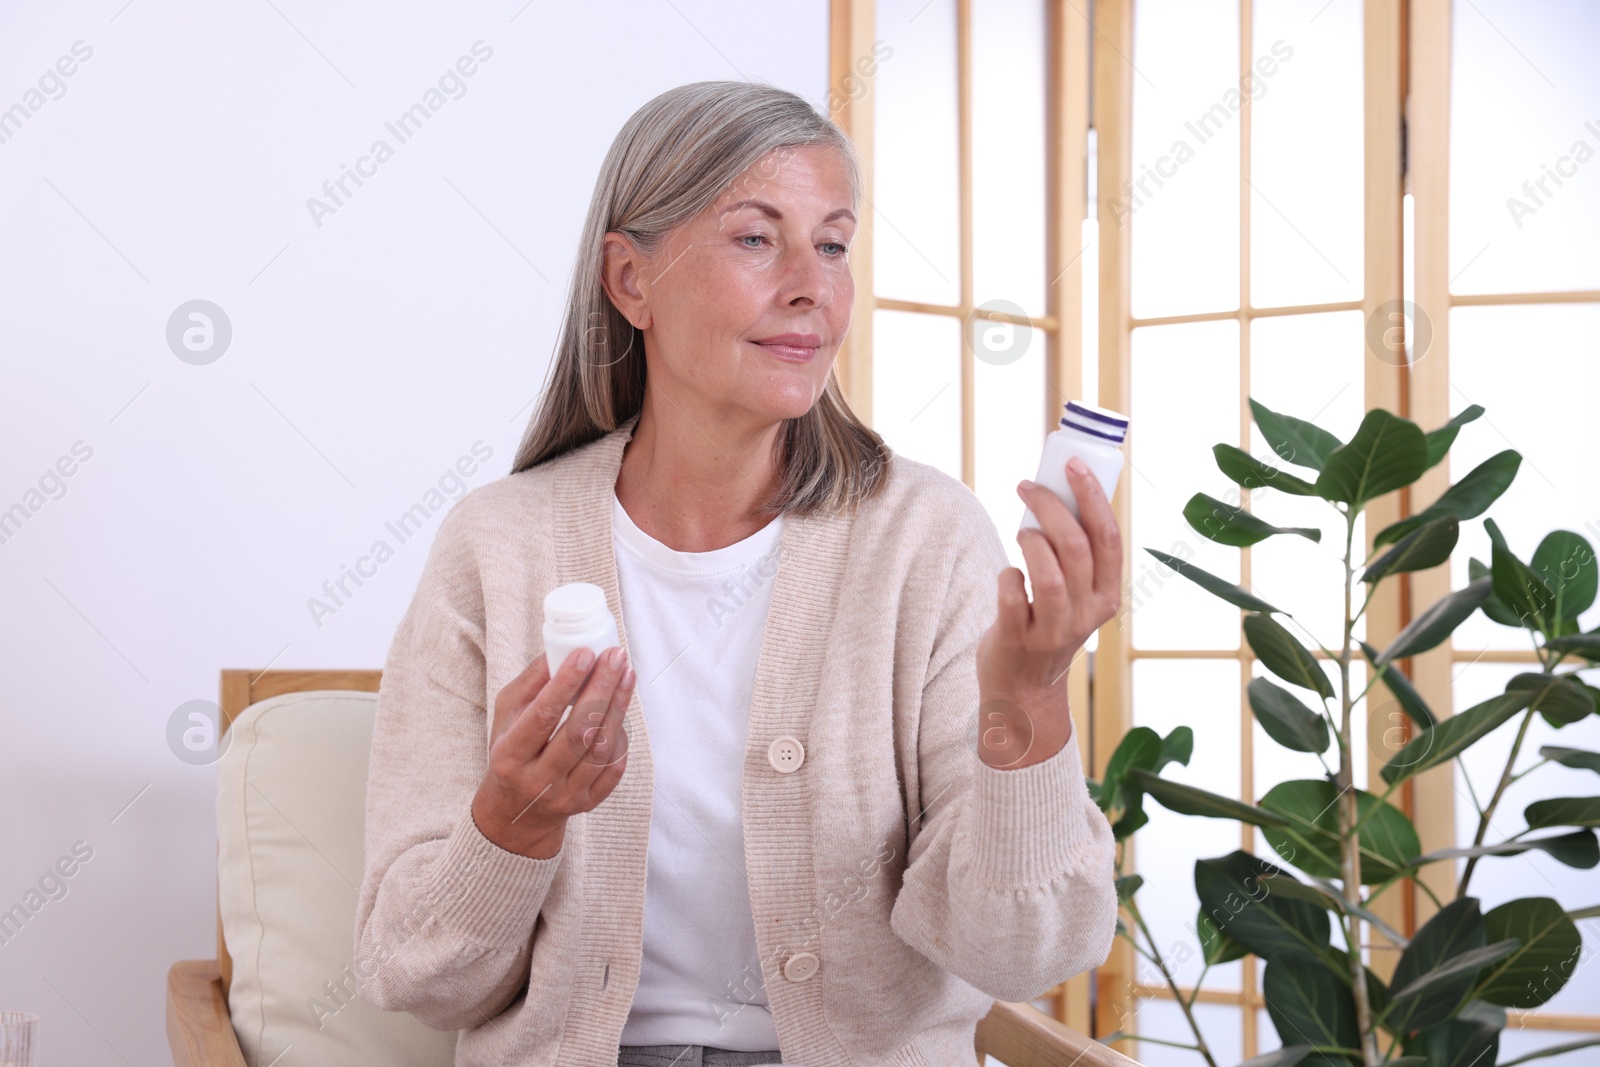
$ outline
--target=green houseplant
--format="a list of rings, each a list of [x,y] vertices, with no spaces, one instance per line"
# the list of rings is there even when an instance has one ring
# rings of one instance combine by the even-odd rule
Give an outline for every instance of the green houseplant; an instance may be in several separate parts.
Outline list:
[[[1550,797],[1525,808],[1527,828],[1502,841],[1485,840],[1508,785],[1549,761],[1600,773],[1600,753],[1547,745],[1533,767],[1516,768],[1533,715],[1559,728],[1600,712],[1600,692],[1578,677],[1579,664],[1600,665],[1600,629],[1580,634],[1576,620],[1594,601],[1600,568],[1586,539],[1565,530],[1548,535],[1527,562],[1517,557],[1490,518],[1491,559],[1470,561],[1470,584],[1425,609],[1383,650],[1356,639],[1354,629],[1376,589],[1398,575],[1444,564],[1456,548],[1462,523],[1480,517],[1513,481],[1522,457],[1504,450],[1466,474],[1423,511],[1376,532],[1370,557],[1355,540],[1356,520],[1370,501],[1412,483],[1446,456],[1460,428],[1484,413],[1476,404],[1431,433],[1381,408],[1369,411],[1348,443],[1306,420],[1275,412],[1251,399],[1255,423],[1286,469],[1223,443],[1213,449],[1219,470],[1239,486],[1320,499],[1343,519],[1343,629],[1337,640],[1324,644],[1258,594],[1153,548],[1152,556],[1241,611],[1244,640],[1272,677],[1255,678],[1246,691],[1254,715],[1273,742],[1320,758],[1326,776],[1277,784],[1251,804],[1161,777],[1165,766],[1188,763],[1195,745],[1192,729],[1180,726],[1165,737],[1139,726],[1125,734],[1092,790],[1121,842],[1147,823],[1147,797],[1182,815],[1240,821],[1260,828],[1278,863],[1241,850],[1194,864],[1204,968],[1251,954],[1264,959],[1263,996],[1283,1047],[1251,1061],[1251,1067],[1489,1067],[1497,1062],[1507,1007],[1536,1008],[1566,984],[1582,950],[1576,920],[1600,915],[1600,906],[1567,912],[1550,897],[1518,898],[1484,912],[1469,883],[1480,859],[1540,850],[1576,869],[1600,865],[1600,796]],[[1435,715],[1401,669],[1402,660],[1442,644],[1469,615],[1481,610],[1495,622],[1529,631],[1541,669],[1516,675],[1501,694],[1447,718]],[[1472,845],[1423,854],[1413,823],[1389,799],[1412,776],[1451,762],[1499,726],[1519,722],[1504,770],[1485,802],[1473,796],[1479,823]],[[1387,788],[1377,795],[1356,787],[1351,756],[1352,718],[1380,680],[1408,716],[1410,737],[1380,771]],[[1167,983],[1194,1035],[1189,1047],[1210,1067],[1219,1067],[1192,1011],[1199,985],[1185,997],[1138,907],[1141,875],[1125,872],[1119,848],[1118,889],[1129,919],[1118,931]],[[1197,492],[1183,510],[1196,532],[1225,546],[1247,546],[1271,537],[1321,538],[1321,529],[1276,527],[1240,507]],[[1372,912],[1373,900],[1408,881],[1432,897],[1437,912],[1408,939]],[[1342,946],[1362,945],[1365,925],[1399,949],[1398,963],[1387,984]],[[1464,863],[1453,897],[1442,900],[1419,876],[1429,864]],[[1599,1037],[1543,1049],[1509,1063],[1600,1044]],[[1372,680],[1358,688],[1351,667],[1362,658]],[[1316,650],[1337,668],[1336,682],[1323,670]]]

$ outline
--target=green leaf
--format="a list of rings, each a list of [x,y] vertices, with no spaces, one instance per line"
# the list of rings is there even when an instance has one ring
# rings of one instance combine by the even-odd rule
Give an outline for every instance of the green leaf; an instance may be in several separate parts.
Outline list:
[[[1246,610],[1273,613],[1279,610],[1238,585],[1226,581],[1178,558],[1151,548],[1146,548],[1147,552],[1179,574],[1224,600]]]
[[[1268,444],[1281,460],[1318,471],[1322,470],[1327,458],[1343,445],[1334,435],[1309,422],[1271,411],[1251,397],[1249,403],[1256,424]]]
[[[1545,648],[1560,653],[1574,653],[1593,662],[1600,662],[1600,629],[1592,631],[1553,638],[1545,641]],[[1519,624],[1513,621],[1512,625]]]
[[[1168,780],[1140,768],[1133,768],[1128,773],[1128,780],[1169,809],[1185,815],[1232,819],[1258,826],[1281,825],[1286,824],[1281,817],[1249,804],[1188,785]]]
[[[1176,726],[1162,741],[1159,758],[1151,770],[1158,774],[1169,762],[1187,766],[1193,753],[1194,736],[1192,728],[1186,725]]]
[[[1325,752],[1330,743],[1330,732],[1325,718],[1308,707],[1291,693],[1263,676],[1250,681],[1248,688],[1249,702],[1257,720],[1271,739],[1294,751],[1317,753]]]
[[[1424,1031],[1402,1045],[1407,1054],[1420,1054],[1426,1057],[1429,1067],[1492,1067],[1498,1054],[1500,1033],[1504,1021],[1499,1026],[1480,1018],[1468,1018],[1465,1013],[1461,1016]]]
[[[1340,877],[1339,790],[1326,778],[1284,781],[1271,789],[1260,799],[1260,807],[1287,819],[1289,827],[1264,827],[1263,834],[1276,853],[1310,875],[1327,878]],[[1421,854],[1419,838],[1409,819],[1394,806],[1365,791],[1356,790],[1362,883],[1371,884],[1386,881],[1412,866]]]
[[[1380,655],[1379,660],[1383,663],[1393,662],[1431,649],[1446,640],[1460,624],[1477,609],[1490,594],[1490,581],[1481,579],[1442,598],[1410,622]]]
[[[1141,875],[1133,874],[1119,877],[1114,881],[1119,904],[1126,904],[1142,885],[1144,881]]]
[[[1444,458],[1454,441],[1461,426],[1476,419],[1482,415],[1485,409],[1479,405],[1473,403],[1438,429],[1426,433],[1428,452],[1428,468],[1433,467]]]
[[[1334,695],[1333,685],[1313,655],[1282,626],[1269,616],[1257,613],[1246,615],[1243,621],[1244,632],[1253,652],[1266,668],[1286,681],[1315,691],[1325,699],[1331,699]]]
[[[1374,583],[1391,574],[1423,570],[1446,562],[1457,543],[1459,535],[1459,520],[1453,516],[1444,516],[1425,523],[1402,538],[1391,549],[1368,566],[1360,580],[1365,583]]]
[[[1487,969],[1472,995],[1505,1007],[1530,1008],[1544,1003],[1564,986],[1577,961],[1582,942],[1577,927],[1555,900],[1543,896],[1510,901],[1491,910],[1485,917],[1486,936],[1490,943],[1515,936],[1522,943],[1514,953]]]
[[[1550,798],[1534,802],[1525,809],[1524,814],[1530,829],[1540,829],[1555,826],[1600,827],[1600,797],[1568,797],[1564,798]]]
[[[1600,775],[1600,753],[1567,747],[1555,746],[1542,746],[1539,751],[1542,757],[1570,768],[1579,769],[1587,769]]]
[[[1126,731],[1108,761],[1101,788],[1100,806],[1112,823],[1114,835],[1117,840],[1124,839],[1146,823],[1148,818],[1142,810],[1142,793],[1138,786],[1127,781],[1128,770],[1135,768],[1154,769],[1161,756],[1162,742],[1160,736],[1151,728],[1139,726]]]
[[[1527,691],[1530,695],[1528,707],[1540,712],[1551,725],[1558,728],[1578,721],[1594,713],[1596,709],[1595,700],[1587,686],[1569,676],[1529,672],[1516,675],[1506,686],[1507,690]]]
[[[1553,618],[1571,621],[1575,630],[1575,620],[1594,603],[1597,589],[1600,585],[1600,568],[1591,545],[1579,534],[1564,530],[1550,532],[1541,542],[1531,561],[1531,569],[1555,595]]]
[[[1506,450],[1486,460],[1444,492],[1433,504],[1417,514],[1383,528],[1374,538],[1374,549],[1393,542],[1424,523],[1451,514],[1460,520],[1474,518],[1483,513],[1508,488],[1515,476],[1521,461],[1521,455],[1513,450]]]
[[[1119,742],[1108,761],[1104,777],[1106,784],[1120,781],[1130,767],[1153,768],[1160,755],[1162,742],[1159,734],[1149,727],[1135,726],[1127,731]]]
[[[1379,668],[1381,675],[1380,680],[1388,689],[1414,724],[1422,728],[1430,728],[1436,724],[1437,720],[1408,677],[1397,665],[1391,663]],[[1375,666],[1380,654],[1374,647],[1361,640],[1359,644],[1367,660]]]
[[[1202,912],[1215,926],[1247,950],[1268,959],[1287,953],[1304,953],[1322,962],[1319,968],[1332,974],[1334,965],[1328,957],[1330,922],[1327,912],[1306,902],[1288,899],[1272,889],[1278,880],[1295,881],[1290,873],[1241,849],[1225,856],[1195,861],[1194,881]]]
[[[1212,448],[1218,466],[1222,473],[1244,488],[1252,489],[1273,488],[1292,495],[1316,496],[1315,489],[1310,483],[1276,467],[1267,464],[1235,446],[1219,443]]]
[[[1238,1067],[1295,1067],[1312,1052],[1312,1046],[1305,1044],[1294,1044],[1284,1046],[1272,1051],[1252,1058],[1239,1064]],[[1391,1061],[1384,1067],[1393,1067],[1395,1061]]]
[[[1310,1040],[1315,1046],[1357,1049],[1361,1042],[1351,990],[1327,968],[1316,966],[1314,960],[1296,952],[1268,958],[1262,981],[1263,999],[1276,1030],[1284,1043]],[[1345,1067],[1354,1062],[1354,1058],[1325,1053],[1312,1053],[1303,1063]]]
[[[1302,901],[1329,912],[1341,913],[1353,910],[1361,913],[1364,919],[1369,913],[1358,906],[1351,908],[1338,896],[1321,885],[1304,883],[1288,878],[1278,878],[1271,883],[1271,892],[1288,900]]]
[[[1392,976],[1393,993],[1384,1023],[1393,1032],[1403,1034],[1432,1027],[1454,1015],[1456,1009],[1475,983],[1479,968],[1442,984],[1436,981],[1431,988],[1413,989],[1416,983],[1458,955],[1482,948],[1487,942],[1484,921],[1477,898],[1463,897],[1444,906],[1418,930],[1401,954]]]
[[[1487,617],[1498,624],[1514,627],[1522,627],[1522,619],[1492,592],[1481,607]],[[1475,558],[1469,558],[1468,565],[1469,582],[1475,582],[1481,579],[1492,578],[1491,568]]]
[[[1600,865],[1600,844],[1593,829],[1579,829],[1569,833],[1542,838],[1520,838],[1495,844],[1439,850],[1420,857],[1416,862],[1417,866],[1445,860],[1478,856],[1511,856],[1534,850],[1544,851],[1563,864],[1578,869],[1590,869]]]
[[[1427,467],[1428,449],[1424,434],[1415,424],[1380,408],[1368,410],[1352,440],[1328,456],[1315,483],[1316,492],[1324,498],[1357,507],[1376,497],[1415,482]]]
[[[1485,519],[1485,527],[1491,538],[1492,549],[1491,570],[1494,593],[1518,619],[1517,625],[1530,629],[1544,630],[1554,602],[1554,594],[1532,570],[1512,553],[1493,519]]]
[[[1408,742],[1380,772],[1386,783],[1395,784],[1441,763],[1449,761],[1524,709],[1528,698],[1528,693],[1512,691],[1500,694],[1439,722],[1436,726]]]
[[[1418,1030],[1437,1024],[1449,1017],[1478,974],[1487,966],[1508,956],[1519,947],[1518,939],[1511,938],[1461,953],[1441,962],[1431,971],[1417,978],[1395,998],[1404,994],[1414,999],[1405,1001],[1404,1006],[1422,1002],[1423,998],[1438,998],[1428,1005],[1431,1009],[1427,1016],[1404,1025],[1403,1030]]]
[[[1183,514],[1191,526],[1203,536],[1222,544],[1237,547],[1252,545],[1270,536],[1281,534],[1296,534],[1315,542],[1320,541],[1321,530],[1316,528],[1283,528],[1265,522],[1248,511],[1228,504],[1204,493],[1195,493],[1184,507]]]
[[[1203,907],[1197,912],[1196,928],[1206,963],[1213,966],[1241,958],[1246,955],[1248,950],[1228,936],[1226,932],[1208,917]]]

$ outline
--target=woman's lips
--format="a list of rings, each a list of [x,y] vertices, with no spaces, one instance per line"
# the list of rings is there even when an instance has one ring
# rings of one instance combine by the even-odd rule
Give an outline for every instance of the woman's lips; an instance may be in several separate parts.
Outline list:
[[[817,351],[816,347],[799,346],[786,344],[758,343],[759,346],[781,359],[792,362],[807,362],[814,356]]]
[[[788,334],[753,342],[778,358],[791,362],[808,362],[816,353],[820,345],[820,337],[813,335]]]

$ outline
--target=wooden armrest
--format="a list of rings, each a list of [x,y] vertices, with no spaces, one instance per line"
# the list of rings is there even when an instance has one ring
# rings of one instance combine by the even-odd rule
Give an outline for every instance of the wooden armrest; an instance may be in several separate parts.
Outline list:
[[[1031,1004],[996,1001],[987,1016],[977,1024],[976,1045],[979,1053],[997,1058],[1009,1067],[1141,1067],[1136,1061],[1046,1015]]]
[[[245,1062],[231,1023],[227,1001],[216,960],[189,960],[176,962],[169,971],[166,1022],[174,1067],[245,1067]]]

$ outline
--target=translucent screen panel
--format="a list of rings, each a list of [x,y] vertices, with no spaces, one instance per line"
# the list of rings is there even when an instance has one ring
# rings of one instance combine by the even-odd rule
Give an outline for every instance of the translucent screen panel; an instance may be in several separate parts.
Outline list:
[[[1596,1038],[1594,1031],[1574,1032],[1508,1026],[1501,1034],[1498,1060],[1502,1063],[1533,1055],[1536,1051]],[[1568,1067],[1596,1067],[1600,1062],[1600,1047],[1591,1046],[1564,1054],[1554,1062],[1563,1063]],[[1600,950],[1600,940],[1596,936],[1596,924],[1592,920],[1578,925],[1585,938],[1581,960],[1592,961]],[[1595,1009],[1590,1005],[1585,1011],[1592,1015]]]
[[[1251,68],[1247,89],[1252,101],[1251,180],[1251,302],[1257,306],[1284,306],[1360,299],[1363,273],[1363,175],[1362,4],[1326,4],[1326,0],[1255,0]]]
[[[1014,489],[1018,481],[1036,476],[1046,432],[1044,386],[1046,335],[1032,328],[979,320],[970,327],[975,352],[985,352],[985,359],[974,358],[975,490],[996,525],[1011,562],[1029,573],[1015,536],[1025,507]]]
[[[1216,544],[1198,534],[1182,516],[1184,505],[1196,491],[1223,498],[1229,484],[1216,467],[1211,447],[1221,441],[1236,442],[1239,435],[1238,328],[1235,320],[1136,328],[1131,337],[1131,405],[1126,484],[1131,496],[1132,530],[1126,540],[1132,586],[1122,606],[1133,627],[1134,645],[1145,648],[1229,649],[1239,647],[1239,611],[1158,563],[1145,549],[1155,548],[1236,583],[1239,578],[1239,550]]]
[[[1450,272],[1453,293],[1524,292],[1600,288],[1600,180],[1600,66],[1595,55],[1600,36],[1600,5],[1590,0],[1544,0],[1536,5],[1510,0],[1458,0],[1452,6],[1452,62],[1450,152]]]
[[[1112,227],[1131,226],[1131,307],[1136,318],[1232,309],[1238,306],[1239,228],[1239,111],[1244,98],[1238,86],[1238,17],[1236,0],[1140,0],[1134,7],[1132,175],[1126,189],[1099,189],[1099,220],[1106,240]]]
[[[952,305],[959,301],[959,224],[955,0],[880,0],[877,6],[878,63],[869,90],[874,98],[874,288],[878,296]]]
[[[937,467],[957,479],[961,478],[961,428],[960,335],[959,320],[951,317],[878,310],[874,317],[873,400],[873,427],[893,450]]]
[[[1240,690],[1237,660],[1136,659],[1132,665],[1132,700],[1134,725],[1147,726],[1164,737],[1179,725],[1189,725],[1195,732],[1195,750],[1188,766],[1169,765],[1162,776],[1232,797],[1240,795]],[[1136,835],[1133,869],[1145,877],[1138,898],[1140,909],[1162,949],[1179,943],[1197,947],[1196,920],[1199,906],[1193,875],[1195,860],[1225,855],[1241,847],[1238,823],[1179,815],[1146,798],[1144,808],[1150,820]],[[1235,961],[1212,969],[1205,982],[1209,988],[1239,989],[1239,962]],[[1204,963],[1196,950],[1171,965],[1180,984],[1193,984]]]
[[[1223,1004],[1197,1003],[1193,1008],[1196,1023],[1218,1064],[1234,1064],[1242,1060],[1242,1008]],[[1177,1002],[1163,998],[1141,1000],[1138,1006],[1137,1023],[1138,1032],[1164,1041],[1191,1044],[1195,1041],[1193,1031]],[[1143,1067],[1195,1067],[1204,1063],[1196,1052],[1146,1040],[1139,1043],[1137,1055]],[[1204,988],[1212,988],[1209,975]]]
[[[1362,332],[1360,311],[1255,318],[1252,323],[1250,396],[1274,411],[1314,422],[1345,441],[1351,438],[1363,415]],[[1278,526],[1321,530],[1319,542],[1297,535],[1276,535],[1252,546],[1251,585],[1257,595],[1294,616],[1330,650],[1342,635],[1345,520],[1321,497],[1294,496],[1271,488],[1251,491],[1250,511]],[[1252,421],[1252,454],[1304,480],[1314,480],[1317,472],[1286,461],[1269,448]],[[1364,525],[1358,520],[1355,542],[1359,545]],[[1358,620],[1357,636],[1365,634],[1365,619]]]
[[[1487,409],[1482,418],[1462,428],[1447,460],[1453,482],[1494,454],[1512,448],[1523,456],[1515,481],[1490,510],[1514,553],[1526,562],[1549,531],[1563,529],[1579,533],[1600,550],[1600,476],[1594,458],[1600,451],[1600,427],[1594,416],[1596,398],[1600,396],[1600,362],[1593,357],[1593,339],[1600,330],[1600,304],[1459,307],[1451,310],[1450,409],[1453,414],[1475,402]],[[1530,648],[1526,631],[1498,625],[1479,612],[1468,618],[1453,635],[1456,649]],[[1461,542],[1452,558],[1452,582],[1457,589],[1468,584],[1467,556],[1489,562],[1489,541],[1480,518],[1462,524]],[[1579,620],[1585,630],[1600,624],[1600,608],[1591,607]]]
[[[1511,857],[1486,857],[1477,863],[1468,892],[1480,898],[1486,911],[1509,900],[1530,897],[1551,897],[1570,911],[1596,904],[1596,880],[1594,870],[1577,870],[1558,863],[1542,851],[1534,850]],[[1480,802],[1487,803],[1503,771],[1521,721],[1517,716],[1466,751],[1455,773],[1457,792],[1455,800],[1457,840],[1465,844],[1474,840],[1479,820],[1471,799],[1474,792]],[[1593,796],[1594,772],[1548,764],[1510,785],[1493,814],[1484,842],[1494,844],[1525,830],[1524,808],[1534,801],[1552,797]],[[1586,965],[1600,949],[1600,924],[1591,919],[1577,923],[1585,941],[1579,963],[1564,987],[1539,1010],[1543,1011],[1594,1014],[1600,1002],[1600,966]],[[1590,750],[1600,749],[1600,718],[1593,716],[1556,730],[1535,714],[1522,745],[1514,769],[1517,773],[1539,762],[1539,748],[1552,745]],[[1479,663],[1463,665],[1454,686],[1454,706],[1459,712],[1503,691],[1507,681],[1528,665]],[[1600,670],[1583,672],[1590,685],[1600,683]],[[1581,1052],[1568,1061],[1580,1062]]]
[[[974,233],[973,238],[974,298],[979,307],[993,300],[1014,305],[1032,317],[1045,312],[1045,44],[1047,39],[1043,0],[986,0],[972,6],[972,52]]]

